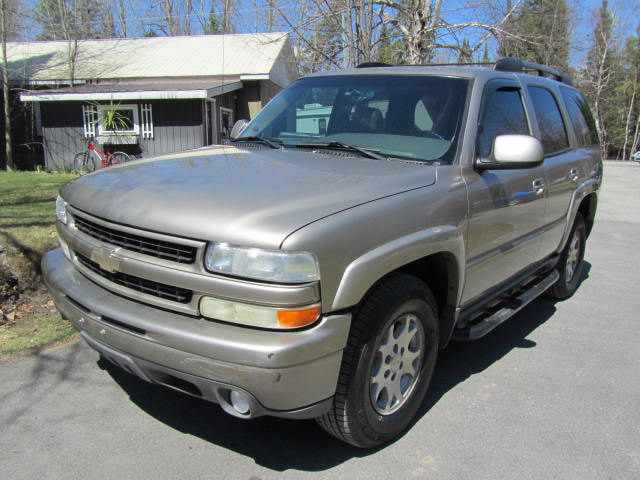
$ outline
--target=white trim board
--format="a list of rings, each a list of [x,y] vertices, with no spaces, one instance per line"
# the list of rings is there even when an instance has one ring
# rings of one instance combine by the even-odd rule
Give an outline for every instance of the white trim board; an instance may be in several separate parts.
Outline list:
[[[155,99],[159,100],[182,99],[204,99],[213,97],[237,90],[242,88],[242,82],[239,81],[212,87],[207,89],[189,90],[171,90],[137,91],[109,92],[79,93],[63,92],[57,93],[39,93],[36,91],[20,94],[21,101],[26,102],[67,101],[98,101],[121,100],[151,100]]]
[[[35,92],[23,93],[20,96],[21,101],[26,102],[68,101],[82,101],[86,100],[93,101],[123,100],[182,99],[203,99],[208,97],[208,90],[183,90],[181,91],[142,91],[120,92],[80,93],[55,93],[39,94]]]

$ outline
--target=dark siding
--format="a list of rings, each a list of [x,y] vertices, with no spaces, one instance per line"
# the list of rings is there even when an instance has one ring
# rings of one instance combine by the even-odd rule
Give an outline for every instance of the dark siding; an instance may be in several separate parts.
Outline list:
[[[166,101],[153,101],[154,139],[139,139],[140,154],[144,158],[204,146],[203,133],[202,100],[168,100]],[[47,168],[56,170],[73,167],[74,154],[86,150],[86,140],[83,135],[82,102],[42,102],[42,127],[46,164]],[[132,147],[127,147],[122,149],[129,152]]]
[[[174,101],[151,101],[152,105],[154,125],[154,139],[139,139],[143,157],[149,157],[204,146],[203,131],[202,100],[176,100]]]
[[[82,102],[42,102],[41,107],[42,131],[46,168],[53,170],[69,169],[73,167],[73,161],[75,154],[85,150],[85,140],[83,135],[82,112]]]

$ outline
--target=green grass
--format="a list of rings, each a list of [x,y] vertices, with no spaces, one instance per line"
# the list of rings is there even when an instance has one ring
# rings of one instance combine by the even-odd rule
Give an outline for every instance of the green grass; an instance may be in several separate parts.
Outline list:
[[[0,358],[5,357],[12,356],[27,350],[34,350],[40,347],[64,340],[69,338],[76,333],[70,322],[64,319],[58,314],[45,314],[40,314],[34,315],[12,326],[0,326]]]
[[[0,172],[0,269],[7,271],[18,279],[20,298],[17,304],[0,298],[0,310],[11,314],[13,319],[0,326],[0,357],[11,355],[62,340],[73,335],[74,330],[69,323],[61,318],[54,308],[50,298],[43,287],[40,275],[40,261],[43,253],[57,246],[57,235],[55,229],[55,200],[61,186],[75,178],[75,174],[61,173],[27,172]],[[0,296],[3,290],[0,284]]]
[[[59,188],[74,178],[75,174],[28,172],[1,172],[0,177],[0,243],[10,255],[33,251],[40,254],[54,247],[57,243],[55,231],[55,201]]]

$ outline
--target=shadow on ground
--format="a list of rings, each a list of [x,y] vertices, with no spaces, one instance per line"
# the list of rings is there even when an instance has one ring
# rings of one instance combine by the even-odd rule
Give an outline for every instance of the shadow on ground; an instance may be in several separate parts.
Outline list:
[[[160,421],[180,432],[196,436],[208,442],[253,458],[258,465],[277,471],[293,470],[318,471],[328,469],[354,457],[363,457],[376,452],[354,448],[336,440],[326,434],[312,421],[294,421],[263,417],[250,421],[239,420],[226,414],[216,405],[180,394],[164,388],[146,383],[116,367],[105,365],[106,370],[127,393],[136,405]],[[554,303],[543,299],[535,301],[512,318],[482,339],[468,343],[452,343],[441,353],[429,392],[414,422],[428,421],[429,411],[446,393],[473,375],[480,373],[514,349],[535,347],[536,343],[527,338],[529,334],[552,317],[556,309]],[[586,279],[590,266],[587,262],[584,275]]]

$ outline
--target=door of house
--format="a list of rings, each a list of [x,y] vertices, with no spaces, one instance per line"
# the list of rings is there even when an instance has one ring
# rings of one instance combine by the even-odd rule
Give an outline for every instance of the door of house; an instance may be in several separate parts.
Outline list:
[[[220,107],[220,143],[224,143],[229,140],[230,133],[233,126],[234,120],[233,110],[225,107]]]

